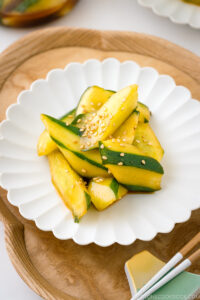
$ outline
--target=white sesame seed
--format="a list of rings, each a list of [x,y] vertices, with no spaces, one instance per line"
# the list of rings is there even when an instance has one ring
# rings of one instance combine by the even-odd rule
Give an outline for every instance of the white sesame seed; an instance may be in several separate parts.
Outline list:
[[[107,157],[106,156],[102,156],[103,161],[104,160],[107,160]]]
[[[97,105],[97,106],[101,106],[102,104],[100,101]]]
[[[102,143],[100,147],[102,150],[104,147],[104,145]]]
[[[142,160],[141,162],[144,166],[146,164],[145,160]]]
[[[80,131],[83,132],[85,130],[82,128],[80,128]]]
[[[123,135],[126,135],[127,131],[125,129],[123,132]]]
[[[116,139],[112,138],[112,142],[115,142],[115,140]]]
[[[125,142],[126,140],[126,138],[121,139]]]
[[[120,146],[124,147],[125,146],[122,142],[120,145]]]
[[[118,142],[122,141],[118,138],[117,141]]]
[[[81,119],[79,119],[78,118],[77,123],[80,123],[81,121]]]
[[[124,153],[120,153],[120,157],[121,155],[122,157],[126,154]]]
[[[111,174],[111,172],[112,171],[108,170],[108,174]]]
[[[86,170],[84,169],[80,170],[84,173],[86,173]]]
[[[136,139],[136,143],[140,143],[140,140]]]
[[[89,103],[92,105],[94,105],[94,103],[92,102]]]
[[[121,166],[123,165],[123,162],[119,162],[118,165]]]
[[[122,111],[126,108],[122,107],[121,110]]]
[[[111,148],[111,145],[106,146],[109,148]]]
[[[67,174],[69,172],[66,168],[65,171]]]

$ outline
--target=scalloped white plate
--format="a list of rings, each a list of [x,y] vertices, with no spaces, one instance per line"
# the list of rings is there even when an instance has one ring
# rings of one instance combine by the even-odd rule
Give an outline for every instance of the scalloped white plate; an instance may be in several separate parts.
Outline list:
[[[190,216],[192,210],[200,207],[199,185],[200,177],[200,105],[196,100],[192,100],[189,90],[184,87],[177,86],[172,78],[166,75],[159,75],[155,69],[147,67],[143,68],[131,60],[121,63],[117,59],[110,58],[101,62],[97,60],[89,60],[82,64],[78,63],[71,63],[63,70],[57,69],[50,72],[45,80],[38,80],[33,83],[30,90],[22,92],[19,96],[16,104],[10,106],[7,111],[7,120],[1,123],[0,130],[2,137],[0,141],[0,183],[2,187],[8,190],[8,201],[18,207],[21,215],[30,220],[34,220],[38,228],[45,230],[51,230],[58,239],[73,239],[76,243],[84,245],[93,242],[101,246],[108,246],[115,242],[125,245],[133,243],[135,239],[152,240],[158,232],[166,233],[171,231],[176,223],[186,221]],[[91,208],[78,225],[74,223],[71,215],[56,192],[51,182],[47,158],[37,156],[36,147],[38,137],[44,128],[40,118],[41,113],[59,117],[76,106],[82,93],[88,86],[97,85],[113,90],[117,90],[135,82],[139,85],[139,100],[148,105],[153,114],[151,124],[165,150],[164,158],[162,162],[165,172],[162,184],[162,190],[152,194],[130,194],[101,213]]]
[[[142,5],[143,6],[151,8],[154,12],[157,15],[170,18],[171,21],[178,24],[187,24],[194,28],[199,29],[200,27],[200,6],[195,5],[183,2],[182,0],[138,0],[138,3]]]

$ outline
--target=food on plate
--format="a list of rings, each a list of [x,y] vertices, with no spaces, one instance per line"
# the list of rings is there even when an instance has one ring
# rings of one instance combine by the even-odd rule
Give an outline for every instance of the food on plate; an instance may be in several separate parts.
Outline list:
[[[47,130],[44,130],[41,134],[38,140],[37,148],[38,156],[47,155],[56,149],[57,147],[55,143],[51,138]],[[66,114],[62,117],[59,119],[67,124],[66,125],[72,124],[70,123],[74,120],[75,114],[75,109]]]
[[[115,92],[110,90],[106,90],[100,87],[96,86],[91,86],[86,89],[82,95],[76,110],[76,116],[82,114],[88,113],[89,112],[93,112],[99,109]]]
[[[128,193],[127,189],[118,183],[113,177],[109,178],[96,177],[92,179],[91,179],[88,186],[88,191],[91,197],[91,200],[95,207],[100,211],[106,208],[116,201],[120,199],[125,195]]]
[[[129,192],[153,192],[161,189],[161,181],[164,171],[160,163],[164,153],[163,149],[149,123],[151,115],[149,108],[144,104],[138,101],[137,85],[130,85],[117,92],[111,91],[95,86],[89,87],[83,94],[76,109],[59,119],[43,114],[41,115],[41,119],[46,128],[39,138],[37,149],[38,149],[38,155],[47,155],[49,160],[52,181],[67,207],[71,210],[76,222],[78,222],[87,211],[89,207],[90,199],[97,210],[102,211],[115,202],[119,200]]]
[[[80,218],[85,215],[90,206],[90,197],[84,183],[83,179],[72,169],[67,161],[59,150],[56,150],[51,153],[48,156],[52,181],[55,187],[62,198],[67,207],[71,210],[74,217],[75,222],[79,222]]]
[[[120,126],[129,116],[137,106],[138,93],[137,92],[137,85],[131,85],[125,88],[124,88],[118,92],[113,94],[103,105],[96,113],[91,121],[87,123],[83,134],[81,140],[81,144],[84,150],[89,150],[98,147],[98,141],[105,140],[108,136],[113,134]]]
[[[70,164],[76,172],[85,177],[89,177],[104,176],[104,177],[109,176],[107,169],[102,163],[101,157],[98,149],[90,150],[92,151],[83,152],[81,148],[80,142],[81,134],[82,134],[78,128],[72,125],[67,125],[63,122],[52,117],[45,115],[40,115],[43,122],[51,137]]]
[[[102,158],[103,164],[107,167],[118,182],[122,184],[130,191],[137,191],[150,192],[155,191],[160,189],[161,179],[164,172],[162,167],[158,161],[151,157],[146,155],[135,146],[127,144],[121,144],[117,142],[112,140],[100,142],[100,151]]]
[[[135,109],[133,112],[125,122],[114,132],[113,137],[114,138],[115,138],[120,142],[126,141],[127,144],[132,144],[134,140],[135,134],[135,132],[137,128],[139,118],[139,114],[141,114]]]
[[[146,123],[150,121],[150,111],[148,107],[144,104],[138,101],[137,106],[137,110],[139,113],[139,122],[142,123]]]
[[[160,143],[155,135],[155,134],[149,124],[150,123],[139,123],[137,129],[136,128],[135,138],[133,144],[134,145],[146,155],[152,157],[160,162],[163,156],[164,152],[164,151]]]

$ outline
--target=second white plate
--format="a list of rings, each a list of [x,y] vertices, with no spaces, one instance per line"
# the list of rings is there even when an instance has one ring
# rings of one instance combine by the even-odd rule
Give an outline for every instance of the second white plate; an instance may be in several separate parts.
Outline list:
[[[179,24],[187,24],[194,28],[199,29],[200,27],[200,6],[195,5],[183,2],[182,0],[138,0],[139,4],[143,6],[151,8],[157,15],[166,17],[170,18],[172,22]]]

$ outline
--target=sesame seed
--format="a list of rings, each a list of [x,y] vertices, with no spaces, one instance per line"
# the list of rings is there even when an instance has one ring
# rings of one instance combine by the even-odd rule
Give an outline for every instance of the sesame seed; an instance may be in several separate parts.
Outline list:
[[[120,153],[120,157],[121,155],[122,157],[126,154],[124,153]]]
[[[112,138],[112,142],[115,142],[115,140],[116,139]]]
[[[81,121],[81,119],[79,119],[78,118],[77,123],[80,123]]]
[[[126,135],[127,131],[125,129],[123,132],[123,135]]]
[[[92,105],[94,105],[94,103],[92,102],[89,103]]]
[[[104,145],[102,143],[100,147],[102,150],[104,147]]]
[[[120,145],[120,146],[124,147],[125,146],[122,142]]]
[[[72,115],[67,116],[70,118],[71,118],[74,116]]]
[[[123,165],[123,162],[119,162],[118,165],[121,166]]]
[[[67,174],[69,172],[66,168],[65,171]]]
[[[113,122],[113,126],[116,126],[115,122],[114,124]]]
[[[111,148],[111,145],[106,146],[109,148]]]
[[[80,128],[80,131],[83,132],[84,130],[84,128]]]
[[[67,127],[69,124],[69,122],[66,122]]]
[[[122,107],[121,110],[122,111],[126,108]]]
[[[142,160],[141,162],[144,166],[146,164],[145,160]]]
[[[84,169],[80,170],[84,173],[86,173],[86,170]]]
[[[72,184],[72,190],[74,188],[74,184]]]
[[[101,106],[102,104],[100,101],[97,105],[97,106]]]
[[[139,143],[140,143],[140,140],[136,139],[136,142]]]
[[[152,143],[150,142],[148,142],[148,145],[152,145]]]
[[[111,172],[112,171],[108,170],[108,174],[111,174]]]
[[[104,160],[107,160],[107,157],[106,156],[102,156],[103,161]]]
[[[121,139],[125,142],[126,140],[126,138]]]
[[[121,101],[124,102],[126,101],[126,98],[125,98]]]
[[[118,142],[122,141],[118,138],[117,141]]]

